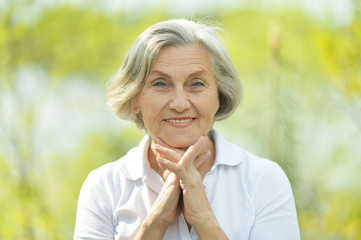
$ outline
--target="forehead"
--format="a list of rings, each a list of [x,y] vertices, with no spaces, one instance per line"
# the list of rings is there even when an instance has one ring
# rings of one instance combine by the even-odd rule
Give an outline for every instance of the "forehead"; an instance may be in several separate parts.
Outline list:
[[[179,68],[197,70],[201,69],[211,73],[212,65],[209,52],[201,44],[195,43],[190,45],[184,46],[166,46],[161,49],[157,57],[153,63],[151,67],[151,72],[155,70],[175,68]]]

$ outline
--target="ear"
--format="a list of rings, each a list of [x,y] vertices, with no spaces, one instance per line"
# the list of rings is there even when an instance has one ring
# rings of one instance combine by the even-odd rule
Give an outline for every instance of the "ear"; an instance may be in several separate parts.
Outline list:
[[[138,101],[138,100],[137,98],[134,102],[133,110],[135,114],[138,114],[141,110],[140,105]]]

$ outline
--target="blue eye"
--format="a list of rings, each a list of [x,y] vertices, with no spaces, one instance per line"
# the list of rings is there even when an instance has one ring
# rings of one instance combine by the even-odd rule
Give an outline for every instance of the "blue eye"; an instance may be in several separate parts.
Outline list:
[[[151,86],[158,87],[162,87],[166,86],[166,83],[163,81],[155,81],[154,84],[153,82]]]
[[[202,87],[206,85],[201,81],[194,81],[191,85],[194,87]]]

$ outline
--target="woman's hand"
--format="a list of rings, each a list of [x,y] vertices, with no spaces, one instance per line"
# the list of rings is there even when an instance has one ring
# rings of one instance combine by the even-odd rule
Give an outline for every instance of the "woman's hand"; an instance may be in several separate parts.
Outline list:
[[[227,237],[217,222],[206,195],[201,176],[197,169],[206,161],[210,158],[211,154],[210,151],[204,151],[207,145],[208,138],[204,136],[201,136],[194,145],[190,146],[186,152],[180,157],[179,161],[175,160],[176,154],[170,154],[173,150],[168,148],[168,150],[163,148],[157,147],[157,150],[162,156],[157,158],[160,165],[174,174],[178,177],[182,193],[183,201],[183,212],[187,222],[194,227],[201,239],[227,239]]]
[[[179,204],[180,192],[179,180],[175,174],[171,173],[167,178],[163,186],[161,191],[152,207],[147,216],[143,222],[137,234],[135,239],[140,240],[140,239],[144,240],[149,239],[149,240],[162,239],[163,236],[166,230],[169,226],[179,215],[181,211]]]
[[[136,239],[161,239],[164,233],[169,226],[179,215],[181,211],[180,199],[180,195],[181,191],[179,178],[172,172],[168,171],[165,178],[165,182],[160,193],[143,223],[140,229],[137,234]],[[160,156],[157,157],[158,161],[163,161],[159,159],[165,158],[169,159],[175,162],[175,163],[179,161],[183,155],[184,151],[177,149],[173,149],[165,143],[159,139],[155,149]],[[194,161],[195,166],[199,167],[202,163],[204,159],[203,158],[199,158]]]
[[[182,155],[177,154],[173,149],[167,148],[161,148],[156,145],[156,149],[162,156],[157,158],[160,165],[174,173],[179,179],[180,186],[183,194],[183,212],[187,222],[192,225],[196,224],[199,221],[206,221],[210,218],[207,213],[211,210],[208,200],[206,196],[201,176],[197,169],[201,165],[210,157],[210,151],[204,151],[208,141],[207,137],[201,136],[194,145],[190,146],[186,152]]]
[[[205,152],[201,154],[205,147],[207,142],[207,138],[203,137],[200,143],[200,140],[194,145],[190,147],[191,153],[189,149],[185,152],[179,149],[175,149],[171,147],[161,140],[159,139],[157,140],[158,144],[155,145],[155,149],[158,154],[157,159],[160,164],[166,160],[176,164],[182,160],[184,155],[188,154],[192,154],[192,163],[188,162],[183,162],[183,164],[187,164],[192,167],[193,173],[189,173],[196,178],[195,181],[199,182],[203,188],[202,179],[197,169],[201,166],[208,157],[210,152]],[[182,181],[177,177],[175,173],[173,173],[167,169],[164,169],[169,173],[164,175],[166,176],[165,184],[162,190],[165,189],[169,189],[168,184],[171,184],[171,187],[178,186],[177,193],[179,198],[181,189],[180,184]],[[178,206],[178,212],[179,210],[180,204],[178,204],[178,201],[172,201],[170,205],[175,209],[176,206]],[[170,222],[175,219],[171,219],[169,215],[166,219]],[[157,200],[162,198],[157,197]],[[174,218],[178,217],[179,213]],[[157,208],[159,206],[154,206]],[[169,207],[165,209],[170,209]],[[162,191],[160,195],[162,195]]]

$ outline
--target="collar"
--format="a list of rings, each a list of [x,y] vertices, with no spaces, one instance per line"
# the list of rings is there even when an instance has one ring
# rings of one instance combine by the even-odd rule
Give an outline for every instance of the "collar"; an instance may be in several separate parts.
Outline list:
[[[121,168],[126,178],[132,181],[136,181],[140,180],[145,183],[153,190],[159,193],[164,183],[164,181],[160,175],[150,167],[150,165],[147,159],[147,155],[150,143],[150,136],[146,135],[141,141],[137,147],[130,149],[128,153],[122,158],[121,163]]]
[[[147,167],[150,165],[147,160],[147,153],[149,146],[150,142],[150,138],[147,134],[141,141],[138,146],[131,149],[128,152],[121,160],[121,168],[126,177],[130,180],[135,181],[145,176],[147,171]]]
[[[215,145],[216,153],[216,157],[215,162],[212,168],[213,170],[216,166],[220,165],[233,166],[240,164],[242,161],[246,156],[244,151],[236,145],[227,141],[217,130],[213,129],[211,131]]]

